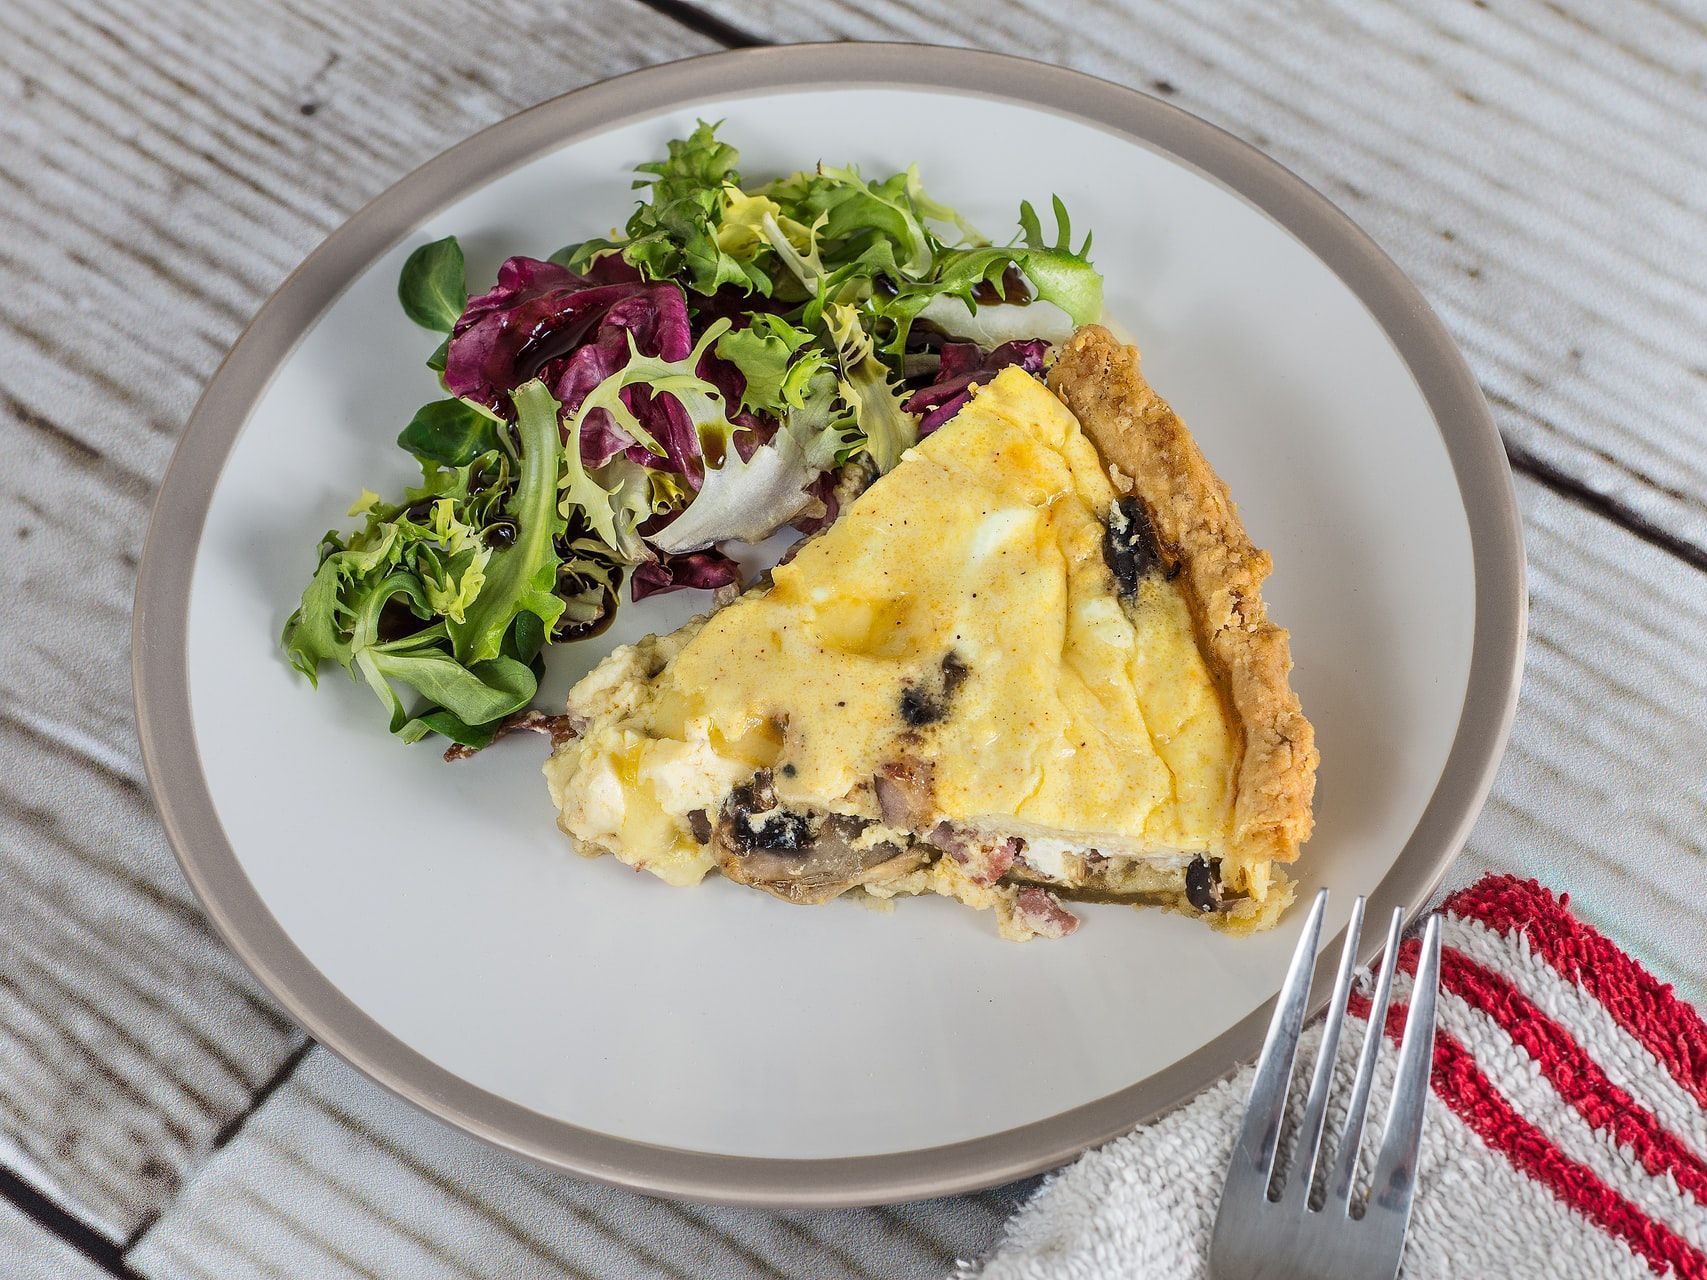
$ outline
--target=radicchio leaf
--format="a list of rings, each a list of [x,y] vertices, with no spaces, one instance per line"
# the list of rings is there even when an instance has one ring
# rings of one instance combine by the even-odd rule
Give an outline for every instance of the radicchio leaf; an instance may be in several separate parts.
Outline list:
[[[614,257],[597,260],[583,276],[550,261],[514,256],[501,265],[494,289],[471,299],[454,325],[446,357],[445,384],[452,394],[478,400],[501,412],[508,410],[507,393],[536,375],[551,385],[558,370],[547,368],[579,346],[603,323],[611,307],[626,298],[651,296],[658,309],[658,323],[635,336],[646,347],[674,339],[684,353],[688,346],[685,303],[671,309],[667,296],[672,287],[645,283],[631,267]],[[664,319],[664,312],[676,310],[680,328]]]
[[[666,555],[635,567],[631,576],[631,595],[636,602],[651,596],[687,588],[712,589],[740,581],[739,564],[719,550],[712,548],[674,555]]]
[[[946,343],[940,348],[941,363],[933,382],[908,398],[903,407],[907,412],[921,415],[919,429],[921,438],[943,425],[970,400],[974,386],[984,384],[998,371],[1009,366],[1017,366],[1034,375],[1042,372],[1048,345],[1042,338],[1005,342],[988,353],[973,343]]]
[[[675,283],[647,281],[618,254],[593,258],[582,274],[554,262],[516,256],[503,263],[494,289],[472,300],[455,326],[446,356],[445,384],[453,393],[508,412],[507,391],[537,375],[571,416],[593,390],[627,365],[634,352],[672,362],[686,358],[694,347],[685,295]],[[589,468],[603,467],[621,454],[639,465],[680,474],[689,489],[697,487],[702,470],[698,433],[690,416],[672,396],[655,396],[643,384],[624,387],[621,402],[660,448],[651,450],[602,408],[587,414],[580,440],[582,461]],[[744,383],[738,370],[708,351],[698,363],[698,374],[716,386],[730,404],[740,403]],[[760,426],[752,415],[736,414],[738,425]]]

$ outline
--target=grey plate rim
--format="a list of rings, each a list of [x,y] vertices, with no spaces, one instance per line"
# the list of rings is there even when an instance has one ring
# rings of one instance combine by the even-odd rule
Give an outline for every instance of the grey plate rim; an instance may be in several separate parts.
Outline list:
[[[729,50],[644,69],[569,92],[495,124],[423,165],[373,200],[328,237],[271,296],[220,365],[187,424],[157,496],[138,573],[132,636],[133,691],[145,770],[172,848],[215,928],[273,996],[318,1042],[398,1096],[480,1139],[572,1174],[652,1194],[714,1203],[797,1208],[896,1203],[981,1189],[1047,1169],[1180,1104],[1255,1056],[1267,1024],[1269,1003],[1169,1068],[1114,1094],[1037,1122],[966,1141],[899,1153],[818,1160],[723,1156],[624,1140],[547,1117],[452,1075],[386,1031],[338,990],[293,943],[250,884],[226,837],[206,784],[191,721],[186,651],[189,597],[195,557],[212,494],[236,437],[274,373],[357,273],[453,199],[559,146],[622,121],[709,100],[805,86],[930,88],[1023,103],[1089,122],[1191,165],[1263,210],[1329,266],[1370,310],[1412,372],[1442,432],[1468,516],[1476,581],[1473,648],[1464,709],[1441,779],[1415,830],[1369,901],[1373,919],[1404,905],[1414,914],[1427,902],[1461,847],[1491,787],[1515,712],[1525,639],[1527,598],[1520,518],[1507,459],[1478,384],[1443,325],[1397,265],[1340,210],[1296,175],[1237,138],[1169,103],[1085,74],[1006,55],[922,45],[820,44]],[[1334,944],[1318,968],[1313,1008],[1326,1002]],[[1380,946],[1373,936],[1361,947],[1366,962]]]

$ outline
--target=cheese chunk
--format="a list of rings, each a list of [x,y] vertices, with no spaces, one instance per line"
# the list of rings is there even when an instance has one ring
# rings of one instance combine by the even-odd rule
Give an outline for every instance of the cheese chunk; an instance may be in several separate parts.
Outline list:
[[[846,509],[834,525],[774,572],[773,583],[674,635],[616,652],[572,694],[570,709],[588,728],[546,765],[564,830],[589,854],[609,851],[674,883],[692,882],[716,864],[693,828],[715,814],[733,786],[766,768],[782,805],[881,819],[874,779],[897,759],[924,762],[931,772],[935,820],[1016,835],[1069,840],[1112,856],[1161,857],[1226,848],[1242,741],[1201,655],[1185,598],[1163,573],[1147,573],[1124,601],[1104,555],[1106,522],[1117,491],[1071,412],[1033,377],[1009,368]]]

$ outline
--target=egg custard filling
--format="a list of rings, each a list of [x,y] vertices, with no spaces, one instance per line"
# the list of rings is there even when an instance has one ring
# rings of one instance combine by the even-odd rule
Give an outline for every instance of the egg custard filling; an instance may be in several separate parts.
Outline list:
[[[1164,905],[1239,932],[1270,925],[1292,896],[1282,871],[1308,833],[1315,755],[1309,728],[1286,684],[1286,635],[1266,621],[1256,589],[1268,561],[1246,541],[1231,504],[1170,410],[1141,383],[1135,354],[1092,326],[1062,351],[1049,387],[1017,369],[1004,370],[758,587],[677,631],[616,650],[573,690],[567,708],[579,735],[559,746],[545,768],[563,829],[586,855],[609,853],[674,885],[695,884],[711,870],[794,903],[818,903],[852,891],[877,899],[934,891],[995,912],[1005,937],[1060,936],[1077,925],[1063,899]]]

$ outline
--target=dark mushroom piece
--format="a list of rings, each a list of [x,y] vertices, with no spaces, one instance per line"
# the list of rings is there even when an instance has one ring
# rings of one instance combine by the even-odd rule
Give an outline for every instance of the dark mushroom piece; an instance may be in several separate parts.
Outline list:
[[[931,856],[928,847],[902,848],[887,841],[856,848],[859,833],[869,824],[860,819],[839,815],[817,816],[790,810],[778,804],[768,771],[761,771],[752,781],[734,789],[722,807],[712,836],[712,850],[725,877],[797,904],[823,903],[858,885],[892,879],[923,866]]]
[[[1114,578],[1118,594],[1127,600],[1136,594],[1140,580],[1147,574],[1162,566],[1163,559],[1159,542],[1147,512],[1137,498],[1128,496],[1117,499],[1110,507],[1103,543],[1105,560]]]
[[[1220,859],[1207,860],[1199,855],[1187,866],[1185,878],[1185,896],[1192,907],[1200,912],[1209,913],[1221,909]]]

